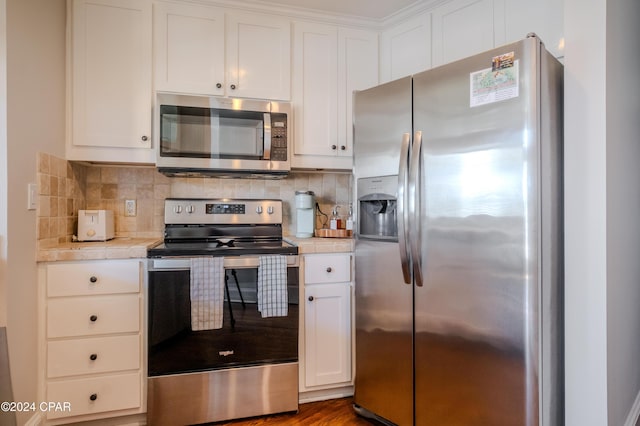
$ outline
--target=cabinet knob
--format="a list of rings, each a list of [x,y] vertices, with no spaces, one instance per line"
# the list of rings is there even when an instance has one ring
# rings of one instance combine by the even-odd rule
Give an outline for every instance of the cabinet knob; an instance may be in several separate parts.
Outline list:
[[[231,84],[230,87],[233,91],[234,90],[236,89],[236,85],[235,84]]]
[[[143,135],[141,138],[142,141],[145,142],[149,139],[148,138],[146,135]]]
[[[93,393],[95,394],[91,394],[89,398],[92,402],[93,401],[97,400],[97,396],[98,398],[97,394]]]
[[[326,272],[330,273],[332,272],[332,268],[331,267],[327,267],[326,270]]]
[[[97,358],[97,354],[91,354],[90,356],[90,360],[93,361],[95,361]]]
[[[91,315],[90,317],[90,321],[92,322],[96,322],[98,318],[96,315]]]
[[[345,145],[341,145],[340,149],[343,151],[347,150],[346,149],[346,146]]]
[[[337,148],[337,146],[336,145],[332,145],[331,148],[332,150],[336,150]]]
[[[96,283],[98,280],[96,276],[91,276],[89,280],[90,280],[91,283]]]
[[[221,83],[217,83],[216,86],[216,88],[220,89],[221,87],[222,89],[222,84]]]
[[[309,296],[308,299],[309,301],[313,301],[314,299],[314,297],[313,296]]]

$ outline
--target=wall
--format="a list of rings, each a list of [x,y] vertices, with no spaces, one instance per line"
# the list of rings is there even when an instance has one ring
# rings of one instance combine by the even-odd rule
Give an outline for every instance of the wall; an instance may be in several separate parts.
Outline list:
[[[6,277],[7,329],[14,398],[18,401],[37,401],[37,278],[35,258],[36,244],[36,212],[27,210],[27,183],[36,182],[36,152],[46,151],[62,157],[64,151],[65,121],[65,35],[66,5],[64,0],[6,0],[7,50],[6,55],[7,77],[7,194],[7,221],[10,225],[7,231],[7,266]],[[22,424],[34,413],[17,413],[18,424]]]
[[[606,318],[607,311],[606,276],[607,269],[606,130],[606,0],[592,0],[587,8],[582,0],[565,0],[565,236],[565,329],[566,425],[607,425],[607,341]]]
[[[0,327],[5,327],[7,319],[6,284],[7,228],[7,172],[8,168],[7,163],[7,102],[6,49],[6,0],[0,0]]]
[[[640,60],[637,46],[639,38],[640,6],[636,0],[591,0],[587,8],[582,0],[565,0],[565,201],[566,283],[566,425],[635,425],[640,408],[640,332],[640,314],[637,307],[640,299],[640,266],[640,235],[638,220],[640,205],[638,160],[640,152],[637,136],[640,132],[639,84]]]
[[[344,207],[339,211],[346,214],[352,193],[352,179],[350,174],[293,172],[284,180],[197,178],[169,178],[159,173],[152,167],[89,166],[78,163],[69,162],[60,157],[40,152],[37,156],[37,175],[39,199],[37,213],[37,238],[39,246],[44,247],[71,241],[77,229],[77,214],[79,209],[106,209],[114,211],[115,232],[117,237],[161,238],[164,225],[164,199],[169,197],[182,198],[273,198],[283,200],[283,231],[285,235],[294,235],[296,227],[295,200],[295,190],[312,190],[316,195],[316,199],[322,211],[329,215],[335,203]],[[124,217],[124,204],[126,199],[136,199],[137,215],[133,217]]]
[[[606,317],[607,337],[607,377],[608,425],[623,425],[636,396],[640,398],[640,316],[640,227],[637,222],[640,215],[640,168],[638,162],[640,155],[640,86],[638,79],[640,72],[640,3],[636,0],[608,0],[606,8],[606,102],[606,162],[607,178],[606,183],[607,205],[606,219],[607,235]]]

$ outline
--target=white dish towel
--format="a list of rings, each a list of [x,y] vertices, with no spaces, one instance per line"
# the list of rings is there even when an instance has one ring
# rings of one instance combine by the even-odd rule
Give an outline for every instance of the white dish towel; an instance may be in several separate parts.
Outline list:
[[[263,318],[271,317],[288,316],[287,272],[286,256],[259,256],[257,291],[258,310]]]
[[[223,318],[224,292],[224,266],[222,257],[196,257],[191,259],[190,284],[191,314],[191,325],[193,331],[216,329],[222,328]]]

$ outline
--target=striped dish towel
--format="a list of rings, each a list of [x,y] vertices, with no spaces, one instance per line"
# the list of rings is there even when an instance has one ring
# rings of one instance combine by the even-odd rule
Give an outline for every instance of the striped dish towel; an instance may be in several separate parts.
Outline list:
[[[285,256],[259,256],[257,291],[258,310],[263,318],[271,317],[288,316],[287,268]]]
[[[197,257],[191,259],[190,284],[191,312],[191,326],[193,331],[197,331],[222,328],[223,316],[224,290],[224,266],[222,257]]]

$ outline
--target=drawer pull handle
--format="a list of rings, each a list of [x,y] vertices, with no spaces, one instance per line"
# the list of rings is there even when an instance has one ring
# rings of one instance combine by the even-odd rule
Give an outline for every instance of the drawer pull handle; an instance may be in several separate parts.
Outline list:
[[[92,283],[96,283],[98,280],[96,276],[91,276],[90,278],[90,282]]]
[[[96,401],[98,396],[96,395],[98,394],[93,393],[95,394],[91,394],[89,398],[92,401]]]
[[[330,273],[332,272],[332,268],[331,267],[327,267],[326,270],[326,272]]]
[[[93,361],[95,361],[97,358],[97,354],[91,354],[90,356],[90,360]]]
[[[96,322],[98,318],[96,315],[91,315],[89,319],[90,319],[91,322]]]
[[[313,301],[314,299],[314,297],[313,296],[309,296],[308,299],[309,301]]]

